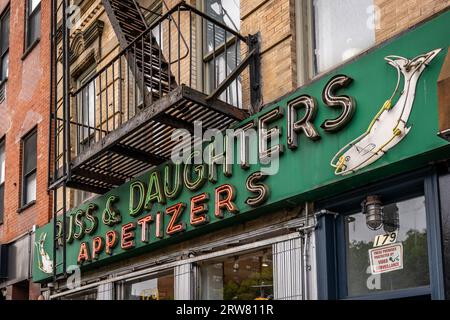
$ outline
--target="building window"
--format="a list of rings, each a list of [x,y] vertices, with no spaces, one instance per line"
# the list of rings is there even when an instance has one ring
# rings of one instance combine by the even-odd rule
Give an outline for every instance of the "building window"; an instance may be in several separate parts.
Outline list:
[[[123,290],[122,295],[122,300],[174,300],[174,275],[172,270],[172,272],[160,274],[123,282],[122,285]]]
[[[60,300],[87,300],[85,301],[97,300],[98,298],[98,294],[97,289],[93,289],[95,290],[87,290],[80,293],[76,293],[71,295],[67,295],[60,298]]]
[[[297,0],[299,9],[296,13],[300,16],[296,19],[298,24],[307,25],[313,24],[313,28],[305,27],[298,27],[296,32],[310,32],[313,34],[299,35],[298,46],[299,53],[312,50],[312,55],[311,59],[306,59],[308,64],[313,64],[312,68],[308,68],[308,65],[303,65],[303,68],[309,69],[313,76],[324,72],[331,69],[375,44],[375,28],[377,20],[377,13],[373,0],[311,0],[309,4],[304,4],[301,0]],[[302,66],[301,60],[306,61],[298,57]]]
[[[228,32],[207,20],[205,24],[206,34],[203,53],[205,52],[203,59],[205,65],[207,77],[205,83],[207,91],[211,92],[236,68],[241,61],[240,52],[240,45],[238,39]],[[205,11],[207,15],[224,24],[233,30],[238,32],[240,29],[240,1],[205,0]],[[242,81],[240,76],[239,78],[231,84],[219,98],[224,101],[230,104],[238,107],[242,107]]]
[[[41,4],[41,0],[26,0],[27,5],[26,12],[26,49],[30,48],[39,38],[40,36]]]
[[[372,186],[367,186],[358,191],[353,191],[316,203],[317,211],[329,213],[320,216],[318,222],[320,226],[317,230],[317,248],[322,248],[317,251],[319,261],[327,261],[326,265],[318,265],[318,285],[319,299],[400,299],[404,298],[431,299],[439,299],[443,297],[443,287],[442,256],[440,234],[439,204],[436,174],[423,170],[380,182]]]
[[[80,92],[77,96],[77,113],[78,117],[79,129],[77,133],[78,137],[78,140],[81,145],[81,150],[83,147],[83,145],[89,144],[89,140],[95,132],[95,125],[96,121],[95,117],[96,97],[96,83],[95,79],[91,80],[95,73],[95,69],[85,73],[79,78],[78,83],[79,87],[83,89]]]
[[[3,223],[4,213],[4,203],[5,173],[5,140],[3,137],[0,141],[0,224]]]
[[[8,78],[9,64],[9,36],[10,16],[10,12],[8,7],[0,17],[0,60],[1,58],[0,65],[0,83],[4,82]]]
[[[77,138],[78,153],[84,152],[95,139],[96,109],[96,80],[91,78],[95,75],[95,69],[91,68],[81,76],[80,76],[77,82],[79,88],[83,88],[76,97],[76,114],[78,119]],[[93,198],[96,194],[90,192],[79,190],[75,190],[75,207],[80,205],[86,201]]]
[[[425,196],[420,196],[411,199],[385,204],[383,208],[384,224],[377,230],[370,230],[366,224],[366,216],[360,212],[346,216],[345,221],[346,256],[347,282],[347,296],[353,297],[389,291],[429,286],[430,282],[429,275],[427,240],[427,229],[425,203]],[[396,231],[396,243],[401,244],[403,251],[398,257],[399,262],[403,265],[402,269],[376,274],[372,274],[368,251],[373,249],[376,236],[382,236]],[[381,266],[395,265],[388,262]],[[381,238],[378,242],[383,241]]]
[[[201,271],[201,300],[236,300],[273,299],[273,273],[272,250],[270,247],[253,253],[233,256],[228,257],[221,260],[205,262],[200,265]]]
[[[32,203],[36,200],[36,185],[37,163],[37,130],[35,129],[22,139],[22,145],[22,185],[21,206],[23,207]]]

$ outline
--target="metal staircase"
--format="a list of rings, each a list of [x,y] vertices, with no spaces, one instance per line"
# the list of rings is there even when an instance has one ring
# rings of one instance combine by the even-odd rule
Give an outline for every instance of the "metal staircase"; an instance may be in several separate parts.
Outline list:
[[[52,20],[50,128],[49,137],[49,189],[53,196],[54,240],[54,279],[66,275],[66,243],[67,229],[66,222],[71,201],[68,188],[103,194],[133,178],[169,160],[173,148],[178,142],[171,139],[173,131],[181,128],[192,132],[196,122],[202,122],[202,129],[224,130],[258,110],[261,104],[259,41],[257,35],[244,36],[234,29],[182,1],[178,4],[151,18],[145,16],[137,0],[101,0],[121,48],[117,55],[96,68],[95,74],[78,88],[72,88],[71,31],[67,26],[69,0],[52,0]],[[228,91],[234,90],[237,96],[248,95],[248,111],[229,99]],[[207,32],[215,39],[213,49],[206,52],[202,42]],[[247,70],[248,91],[244,93],[237,84]],[[82,100],[86,93],[94,94],[93,105],[85,109]],[[225,66],[222,81],[218,81],[219,66]],[[214,81],[207,83],[206,79],[212,72]],[[204,57],[209,57],[207,66]],[[62,68],[56,67],[62,61]],[[222,43],[216,47],[216,42]]]
[[[144,84],[144,97],[146,104],[150,104],[161,97],[172,89],[177,87],[176,81],[170,70],[169,65],[165,59],[157,40],[151,32],[142,36],[148,28],[146,21],[140,7],[135,0],[102,0],[103,5],[117,37],[119,44],[122,49],[129,49],[128,61],[129,65],[133,65],[132,71],[137,82]]]

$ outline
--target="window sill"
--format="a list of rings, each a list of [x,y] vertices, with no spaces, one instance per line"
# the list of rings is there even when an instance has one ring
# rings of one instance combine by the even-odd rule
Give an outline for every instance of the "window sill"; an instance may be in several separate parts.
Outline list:
[[[40,38],[38,38],[26,49],[21,58],[22,61],[26,59],[26,58],[33,50],[39,43],[40,42]]]
[[[35,205],[36,204],[36,200],[34,200],[29,203],[17,209],[17,213],[21,213],[31,207]]]

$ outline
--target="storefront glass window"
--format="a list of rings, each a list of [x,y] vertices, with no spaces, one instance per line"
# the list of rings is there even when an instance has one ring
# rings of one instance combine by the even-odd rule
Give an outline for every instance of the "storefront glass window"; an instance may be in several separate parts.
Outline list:
[[[64,300],[97,300],[97,290],[93,290],[91,291],[83,291],[83,292],[65,296],[59,299]]]
[[[124,285],[124,300],[174,300],[174,276],[172,272],[170,274],[154,276],[139,279],[127,282]]]
[[[383,292],[395,290],[427,286],[430,284],[429,273],[427,243],[427,231],[425,201],[425,197],[423,196],[383,206],[383,223],[378,231],[369,229],[366,222],[366,217],[362,212],[345,217],[345,225],[347,281],[348,296],[359,296],[377,292]],[[403,265],[402,269],[384,272],[377,274],[372,274],[369,250],[373,249],[376,236],[388,234],[394,231],[398,232],[397,239],[393,244],[401,244],[403,253],[392,259],[398,259]],[[388,260],[385,266],[390,265]],[[387,247],[382,245],[378,248]]]
[[[209,262],[201,265],[201,298],[204,300],[257,300],[273,299],[273,274],[272,251],[269,247],[268,249],[249,254],[228,257],[220,261]]]

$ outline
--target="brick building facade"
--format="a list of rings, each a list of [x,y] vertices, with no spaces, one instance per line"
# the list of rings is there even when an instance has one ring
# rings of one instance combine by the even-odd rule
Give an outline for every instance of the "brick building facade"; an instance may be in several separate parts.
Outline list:
[[[429,19],[449,9],[449,0],[406,1],[368,0],[358,7],[356,1],[347,1],[345,6],[340,8],[336,1],[327,8],[326,1],[286,0],[247,0],[233,1],[234,5],[226,6],[220,1],[207,1],[191,0],[185,2],[200,11],[219,15],[228,27],[244,36],[257,35],[259,42],[260,76],[257,88],[261,94],[258,107],[264,110],[293,92],[326,76],[341,66],[361,57]],[[6,86],[6,99],[0,106],[8,111],[8,117],[0,119],[0,137],[6,136],[5,222],[0,227],[0,243],[8,243],[32,229],[33,225],[41,226],[50,221],[52,198],[47,194],[48,146],[49,53],[50,45],[42,35],[39,44],[24,57],[22,43],[10,47],[10,73]],[[76,15],[69,33],[70,55],[69,63],[70,69],[69,79],[71,120],[84,123],[70,126],[71,140],[70,156],[75,159],[83,152],[85,138],[83,125],[94,131],[91,136],[96,144],[103,139],[103,128],[112,128],[112,134],[124,116],[128,121],[135,113],[116,108],[117,100],[138,109],[139,76],[129,76],[121,63],[131,63],[124,57],[116,58],[125,48],[120,41],[110,14],[105,9],[105,0],[73,0]],[[42,292],[53,298],[128,298],[123,273],[130,269],[137,270],[151,266],[158,270],[178,259],[189,259],[191,248],[201,248],[208,252],[215,249],[225,251],[239,243],[250,247],[248,242],[265,240],[267,236],[287,237],[307,219],[308,205],[286,204],[284,208],[266,214],[264,218],[247,221],[146,253],[134,258],[120,261],[84,272],[82,278],[86,285],[85,289],[67,290],[63,280],[56,284],[56,291],[52,292],[43,283]],[[151,30],[178,83],[209,94],[215,88],[211,85],[223,70],[215,64],[216,55],[208,51],[208,34],[200,17],[174,11],[172,17],[159,26],[160,35]],[[17,214],[20,192],[20,171],[10,169],[9,163],[20,163],[21,138],[37,125],[38,130],[37,203]],[[64,208],[68,211],[88,202],[106,192],[80,183],[81,179],[67,188],[59,186],[54,191],[57,210]],[[252,87],[250,71],[248,67],[241,72],[239,87],[227,89],[226,99],[234,100],[229,103],[247,111],[252,109]],[[137,0],[149,25],[178,5],[179,1]],[[11,0],[11,39],[23,37],[23,17],[18,13],[24,7]],[[54,149],[54,172],[63,167],[63,140],[55,137]],[[60,58],[56,64],[58,81],[57,106],[62,105],[64,98],[62,79],[64,72],[63,62]],[[168,279],[164,272],[161,276],[161,291],[168,292],[167,285],[179,281],[178,274],[183,274],[185,265],[176,265],[175,279]],[[87,113],[94,104],[93,121],[79,118],[78,112],[84,108],[81,95],[88,90]],[[42,2],[41,34],[46,36],[51,30],[43,21],[49,21],[50,3]],[[196,292],[184,292],[175,290],[175,297],[191,298],[206,297]],[[358,22],[357,26],[336,23],[332,16],[349,20],[353,16]],[[222,265],[239,266],[238,251]],[[242,42],[235,63],[250,51]],[[233,47],[238,40],[229,39],[220,54]],[[63,53],[63,39],[59,33],[57,40],[57,52]],[[258,259],[266,259],[268,250],[265,246],[258,254]],[[213,47],[223,47],[223,40],[212,39]],[[337,47],[329,32],[345,45]],[[123,85],[130,90],[125,98],[120,91]],[[368,26],[361,34],[351,33],[362,26]],[[316,292],[305,292],[312,298],[323,297]],[[212,61],[218,74],[210,75]],[[62,108],[55,112],[59,118],[64,118]],[[94,285],[100,280],[111,279],[109,283]],[[114,277],[118,278],[118,290],[114,290]],[[66,203],[63,203],[62,192],[67,192]],[[272,251],[283,250],[274,243]],[[289,238],[293,246],[297,246],[296,240]],[[31,297],[37,297],[34,290]]]
[[[26,248],[30,250],[27,237],[31,237],[34,226],[40,226],[48,222],[51,215],[51,197],[47,191],[48,183],[49,122],[50,62],[49,58],[50,50],[49,35],[50,29],[50,5],[47,0],[39,4],[36,12],[40,10],[40,30],[37,30],[37,35],[30,43],[26,40],[27,26],[30,22],[26,18],[26,1],[0,1],[0,10],[3,16],[9,10],[9,70],[6,78],[2,80],[2,89],[4,96],[0,105],[0,136],[4,144],[5,160],[4,194],[3,203],[4,208],[2,224],[0,224],[0,244],[13,246],[19,242],[20,251],[9,250],[9,256],[19,264],[25,263],[21,268],[10,263],[8,272],[10,276],[6,281],[6,297],[10,299],[36,299],[40,293],[39,287],[28,281],[32,274],[28,273],[30,258]],[[36,181],[35,192],[36,196],[31,195],[30,201],[23,201],[23,169],[24,159],[22,159],[24,139],[32,130],[36,130],[36,164],[35,173]],[[2,32],[2,37],[7,35]]]

